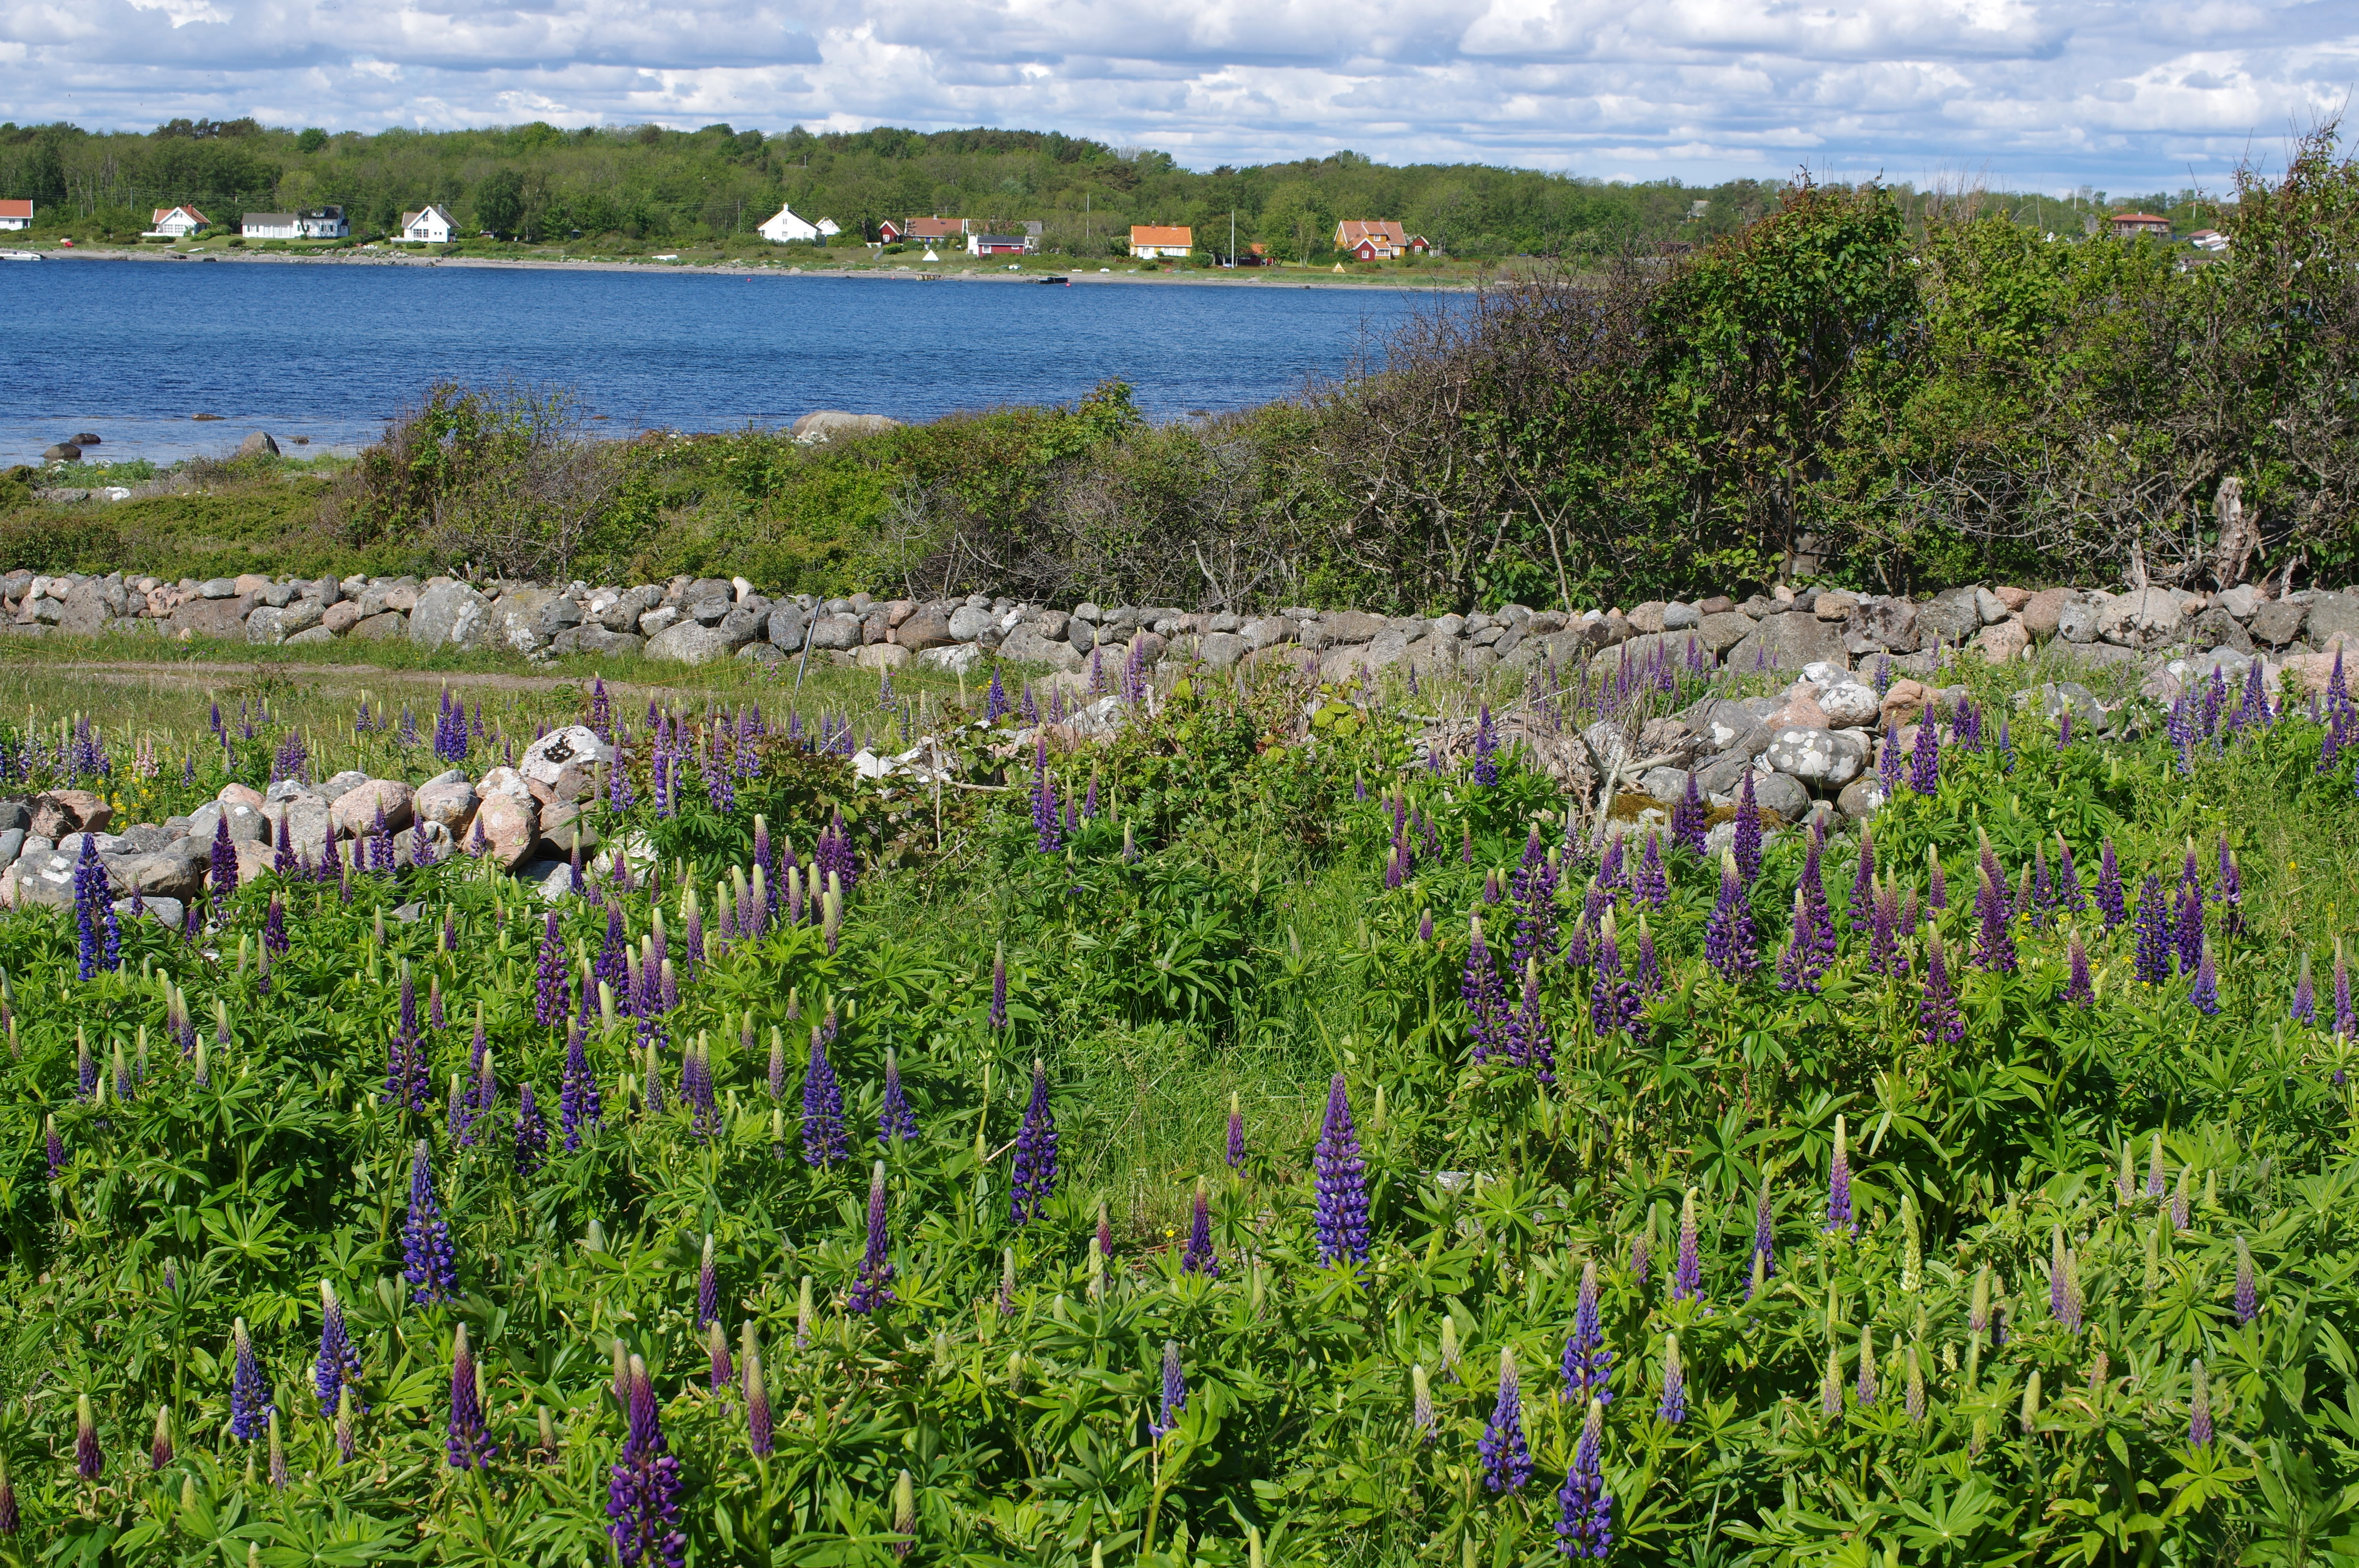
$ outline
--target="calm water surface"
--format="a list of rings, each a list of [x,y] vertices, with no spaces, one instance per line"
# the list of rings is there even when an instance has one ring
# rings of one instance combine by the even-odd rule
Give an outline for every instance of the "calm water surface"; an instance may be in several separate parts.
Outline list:
[[[52,260],[0,265],[0,308],[11,340],[0,382],[0,464],[36,460],[43,447],[85,430],[104,438],[92,458],[168,460],[231,449],[251,429],[310,438],[313,449],[353,449],[376,438],[385,419],[440,380],[570,386],[613,428],[719,429],[783,424],[813,408],[835,407],[918,420],[1004,403],[1069,402],[1108,377],[1129,381],[1152,416],[1239,407],[1296,391],[1308,374],[1339,373],[1367,333],[1382,334],[1420,302],[1402,292],[1275,285],[1023,285],[844,277],[407,266]]]

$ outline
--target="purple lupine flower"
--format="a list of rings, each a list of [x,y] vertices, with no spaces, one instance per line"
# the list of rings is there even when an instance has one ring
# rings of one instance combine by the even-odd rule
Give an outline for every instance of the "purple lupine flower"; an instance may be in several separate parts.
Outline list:
[[[744,1326],[743,1367],[747,1401],[748,1448],[759,1459],[773,1454],[775,1444],[773,1415],[761,1356],[755,1336],[755,1325],[749,1321]]]
[[[2315,1028],[2317,1020],[2314,992],[2309,955],[2306,950],[2301,956],[2298,977],[2289,1011],[2289,1018],[2294,1022]]]
[[[995,724],[1010,711],[1010,705],[1002,681],[1000,668],[995,662],[991,673],[991,678],[986,697],[986,723]]]
[[[463,1470],[487,1467],[499,1450],[486,1425],[474,1358],[470,1349],[464,1323],[454,1326],[450,1411],[446,1432],[446,1456],[451,1468]]]
[[[225,809],[219,818],[211,849],[210,865],[212,895],[216,909],[226,903],[234,892],[239,883],[239,871],[237,856],[230,835],[227,814]],[[85,845],[87,850],[90,841],[86,836]]]
[[[546,914],[543,940],[538,956],[535,1022],[546,1028],[560,1021],[564,1014],[567,980],[567,967],[560,933],[559,916],[554,910]]]
[[[1241,1169],[1246,1158],[1246,1148],[1244,1119],[1238,1095],[1233,1091],[1228,1120],[1225,1155],[1226,1162],[1232,1170]]]
[[[242,1442],[253,1442],[262,1433],[275,1407],[271,1384],[259,1367],[244,1318],[234,1319],[233,1333],[234,1368],[231,1398],[231,1433]]]
[[[888,1049],[886,1053],[885,1087],[876,1141],[888,1146],[897,1140],[914,1139],[918,1131],[917,1120],[905,1095],[896,1053]]]
[[[1690,1188],[1685,1195],[1680,1229],[1677,1257],[1672,1281],[1671,1296],[1674,1301],[1703,1299],[1694,1189]]]
[[[1480,788],[1495,788],[1500,776],[1495,759],[1497,739],[1488,704],[1480,706],[1478,722],[1474,737],[1471,773],[1473,784]]]
[[[1591,1018],[1594,1033],[1601,1042],[1611,1038],[1617,1031],[1629,1031],[1636,1038],[1641,1002],[1635,987],[1625,978],[1610,910],[1600,934],[1599,946],[1593,962],[1591,992]],[[1541,1057],[1548,1040],[1540,1017],[1537,962],[1527,967],[1521,1011],[1516,1022],[1516,1041],[1511,1054],[1522,1064],[1540,1065],[1544,1081],[1552,1081],[1552,1051]]]
[[[1677,1335],[1666,1335],[1664,1365],[1661,1388],[1656,1412],[1661,1422],[1675,1425],[1683,1422],[1688,1412],[1685,1375],[1679,1348]]]
[[[2236,858],[2223,835],[2219,845],[2218,872],[2212,897],[2223,906],[2220,924],[2223,935],[2234,936],[2243,933],[2241,870]],[[2257,672],[2257,661],[2253,667]]]
[[[1707,809],[1701,796],[1697,773],[1691,769],[1688,772],[1683,797],[1674,807],[1671,821],[1671,831],[1674,843],[1686,848],[1701,857],[1705,851]]]
[[[1827,1233],[1832,1235],[1839,1231],[1848,1236],[1857,1233],[1853,1209],[1852,1180],[1847,1151],[1845,1117],[1837,1116],[1833,1149],[1830,1168]]]
[[[1609,1404],[1614,1397],[1609,1381],[1614,1353],[1605,1346],[1599,1310],[1596,1263],[1594,1258],[1585,1260],[1572,1327],[1568,1338],[1561,1370],[1564,1387],[1560,1396],[1564,1401],[1578,1403],[1588,1400]]]
[[[457,1294],[457,1271],[449,1227],[441,1213],[433,1183],[428,1143],[421,1138],[414,1147],[408,1214],[404,1228],[405,1278],[413,1288],[413,1301],[423,1303],[450,1300]]]
[[[890,1284],[895,1273],[890,1260],[886,1220],[886,1165],[880,1159],[874,1165],[867,1211],[865,1248],[862,1263],[847,1302],[847,1310],[865,1315],[897,1300]]]
[[[2190,1004],[2206,1016],[2216,1016],[2221,1010],[2213,957],[2207,939],[2202,945],[2189,998]]]
[[[2176,894],[2173,926],[2173,944],[2178,953],[2178,969],[2182,975],[2191,971],[2199,963],[2206,947],[2202,910],[2203,897],[2199,884],[2183,881]]]
[[[1886,802],[1895,798],[1902,777],[1901,752],[1897,721],[1887,720],[1881,745],[1876,748],[1876,773],[1881,794]]]
[[[1473,1059],[1479,1062],[1506,1048],[1508,1014],[1503,985],[1484,940],[1480,915],[1471,919],[1469,953],[1462,974],[1462,998],[1473,1016],[1470,1033],[1474,1042]]]
[[[2169,979],[2172,941],[2165,903],[2158,878],[2149,872],[2143,880],[2135,925],[2136,938],[2135,973],[2142,982],[2155,987],[2163,984]]]
[[[1151,1439],[1158,1442],[1177,1430],[1187,1405],[1188,1398],[1180,1354],[1175,1340],[1167,1340],[1162,1356],[1160,1400],[1158,1419],[1147,1423]]]
[[[1044,1064],[1035,1057],[1030,1100],[1015,1147],[1011,1183],[1011,1214],[1014,1224],[1024,1225],[1041,1215],[1058,1183],[1059,1136],[1049,1098]]]
[[[1522,1422],[1519,1387],[1512,1349],[1502,1350],[1498,1391],[1493,1412],[1479,1445],[1486,1486],[1494,1493],[1518,1493],[1530,1479],[1531,1461]]]
[[[701,1142],[708,1142],[720,1132],[720,1115],[711,1067],[709,1042],[701,1033],[698,1041],[690,1044],[684,1056],[681,1073],[681,1098],[691,1110],[691,1135]]]
[[[1636,958],[1632,973],[1633,983],[1641,1002],[1658,996],[1666,989],[1668,981],[1658,957],[1652,935],[1643,912],[1639,918]]]
[[[1734,853],[1723,852],[1720,896],[1706,925],[1706,951],[1708,959],[1725,982],[1740,986],[1758,967],[1757,943],[1750,904],[1744,892]]]
[[[1954,1046],[1963,1040],[1965,1029],[1956,989],[1949,978],[1944,946],[1937,929],[1928,935],[1926,972],[1919,1009],[1920,1035],[1930,1046]]]
[[[842,1089],[825,1051],[819,1027],[811,1030],[810,1054],[802,1097],[802,1142],[806,1164],[823,1168],[848,1157],[850,1145],[843,1122]]]
[[[2080,885],[2070,844],[2060,832],[2057,838],[2059,851],[2055,881],[2055,899],[2057,907],[2067,913],[2079,913],[2088,907],[2088,899]]]
[[[560,1123],[563,1134],[563,1148],[569,1152],[579,1151],[583,1129],[600,1126],[603,1115],[602,1097],[594,1075],[587,1060],[582,1026],[577,1022],[570,1028],[567,1055],[560,1083]]]
[[[719,1394],[735,1383],[735,1373],[727,1346],[726,1337],[719,1322],[714,1320],[706,1329],[709,1387],[712,1392]]]
[[[159,1473],[171,1465],[175,1456],[175,1449],[171,1434],[170,1406],[158,1407],[149,1454],[151,1472]],[[12,1529],[0,1533],[16,1533]]]
[[[1755,1278],[1764,1281],[1775,1276],[1777,1270],[1775,1244],[1775,1219],[1770,1187],[1765,1178],[1756,1202],[1755,1232],[1752,1248]],[[1749,1301],[1755,1288],[1751,1278],[1747,1280],[1746,1295]]]
[[[1315,1219],[1321,1267],[1364,1262],[1368,1257],[1369,1210],[1364,1164],[1342,1073],[1333,1076],[1323,1126],[1314,1155]]]
[[[2079,933],[2075,930],[2068,939],[2068,961],[2070,968],[2070,980],[2062,994],[2062,999],[2084,1009],[2093,1001],[2093,985],[2087,954]]]
[[[1744,774],[1737,806],[1732,850],[1738,874],[1748,888],[1759,874],[1763,855],[1761,828],[1752,772],[1749,768]]]
[[[83,833],[82,846],[73,875],[79,958],[78,979],[88,982],[105,966],[103,962],[99,935],[99,910],[111,907],[107,872],[97,856],[93,833]]]
[[[2095,888],[2095,901],[2104,916],[2105,930],[2109,933],[2129,918],[2123,883],[2114,847],[2109,838],[2102,843],[2100,871]]]
[[[1593,1400],[1582,1424],[1566,1481],[1558,1494],[1560,1510],[1557,1527],[1560,1552],[1570,1559],[1603,1560],[1607,1556],[1613,1541],[1612,1525],[1613,1498],[1603,1481],[1602,1464],[1603,1418],[1602,1403]]]
[[[56,1125],[54,1115],[45,1116],[45,1150],[48,1166],[48,1180],[54,1182],[63,1175],[66,1161],[66,1152]]]
[[[1191,1227],[1180,1265],[1184,1273],[1217,1278],[1220,1272],[1220,1266],[1212,1238],[1207,1194],[1203,1184],[1200,1179],[1194,1193]]]
[[[1054,780],[1047,766],[1046,742],[1043,737],[1037,743],[1033,787],[1033,813],[1037,852],[1045,855],[1055,854],[1063,845],[1061,815],[1059,809]]]
[[[314,1368],[315,1386],[321,1419],[333,1421],[344,1390],[352,1389],[356,1400],[362,1368],[359,1354],[348,1335],[343,1310],[332,1284],[325,1281],[321,1281],[323,1312],[321,1336]]]
[[[1651,828],[1647,837],[1646,847],[1633,880],[1633,893],[1636,902],[1648,907],[1660,908],[1668,900],[1668,877],[1662,861],[1658,837]]]
[[[549,1140],[546,1119],[538,1108],[532,1084],[527,1080],[519,1087],[518,1114],[514,1134],[514,1163],[518,1175],[529,1175],[537,1172],[545,1162]]]
[[[1931,712],[1921,714],[1910,756],[1908,782],[1912,792],[1924,795],[1933,795],[1939,791],[1940,757],[1937,725]]]
[[[1642,1230],[1633,1238],[1630,1250],[1629,1268],[1635,1283],[1643,1290],[1650,1276],[1651,1254],[1651,1237],[1647,1231]]]
[[[93,1412],[89,1395],[78,1395],[75,1450],[77,1473],[83,1480],[93,1483],[101,1478],[103,1469],[103,1457],[97,1435]]]
[[[1993,876],[1988,864],[1978,868],[1976,908],[1980,925],[1973,962],[1987,972],[2015,973],[2019,965],[2009,925],[2008,901],[2002,879]]]
[[[2199,1448],[2208,1448],[2215,1439],[2215,1428],[2211,1405],[2206,1370],[2200,1360],[2192,1364],[2192,1389],[2190,1400],[2190,1445]]]
[[[676,1526],[681,1486],[678,1459],[669,1454],[651,1383],[643,1360],[635,1355],[628,1362],[628,1430],[620,1462],[611,1467],[608,1501],[609,1536],[623,1568],[637,1568],[640,1563],[660,1564],[662,1568],[682,1568],[687,1538]]]
[[[1860,849],[1855,860],[1854,877],[1847,901],[1847,912],[1855,923],[1866,915],[1871,908],[1876,887],[1876,863],[1872,827],[1863,824]]]
[[[2235,1241],[2237,1258],[2234,1298],[2234,1307],[2240,1326],[2250,1325],[2258,1316],[2259,1302],[2256,1267],[2245,1238],[2240,1235]]]

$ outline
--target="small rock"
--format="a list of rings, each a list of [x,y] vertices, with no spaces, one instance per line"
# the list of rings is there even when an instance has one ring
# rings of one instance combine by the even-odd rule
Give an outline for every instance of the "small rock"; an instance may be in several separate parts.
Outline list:
[[[250,433],[240,444],[234,455],[239,458],[265,455],[280,456],[280,449],[275,439],[266,432],[257,430]]]

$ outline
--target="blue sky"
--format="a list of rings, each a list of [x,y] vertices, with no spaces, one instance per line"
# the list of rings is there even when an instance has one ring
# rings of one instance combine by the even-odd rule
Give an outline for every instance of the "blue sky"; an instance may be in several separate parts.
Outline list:
[[[2359,74],[2359,5],[2299,0],[1821,0],[1816,4],[1602,0],[0,0],[0,117],[140,130],[177,114],[371,130],[397,123],[429,128],[527,121],[832,128],[986,124],[1049,129],[1168,150],[1193,168],[1353,150],[1387,162],[1474,159],[1618,178],[1777,177],[1806,166],[1821,176],[2060,190],[2084,186],[2126,194],[2193,185],[2222,189],[2240,157],[2276,164],[2290,135],[2343,108]]]

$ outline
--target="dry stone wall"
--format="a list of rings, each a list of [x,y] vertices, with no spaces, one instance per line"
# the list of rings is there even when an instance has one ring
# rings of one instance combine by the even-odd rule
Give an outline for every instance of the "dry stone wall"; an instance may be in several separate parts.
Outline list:
[[[642,585],[477,583],[445,578],[273,579],[258,576],[164,582],[150,577],[43,575],[20,570],[0,575],[0,623],[16,634],[151,635],[265,645],[405,640],[423,649],[504,648],[530,658],[632,654],[692,666],[729,657],[770,664],[800,657],[886,669],[915,662],[959,672],[994,657],[1076,673],[1112,652],[1125,661],[1229,665],[1312,657],[1331,677],[1403,665],[1423,676],[1569,666],[1611,648],[1642,659],[1663,646],[1694,667],[1793,671],[1816,663],[1863,668],[1880,658],[1926,660],[1940,646],[2004,664],[2060,638],[2090,663],[2136,662],[2160,669],[2176,656],[2223,654],[2304,673],[2359,630],[2359,589],[2310,589],[2275,599],[2248,585],[2210,594],[2158,587],[2120,594],[2090,589],[1966,586],[1924,600],[1782,588],[1738,601],[1726,597],[1575,612],[1509,604],[1495,611],[1415,618],[1290,606],[1256,614],[1087,603],[1061,609],[977,595],[951,600],[766,597],[743,579],[686,578]]]

